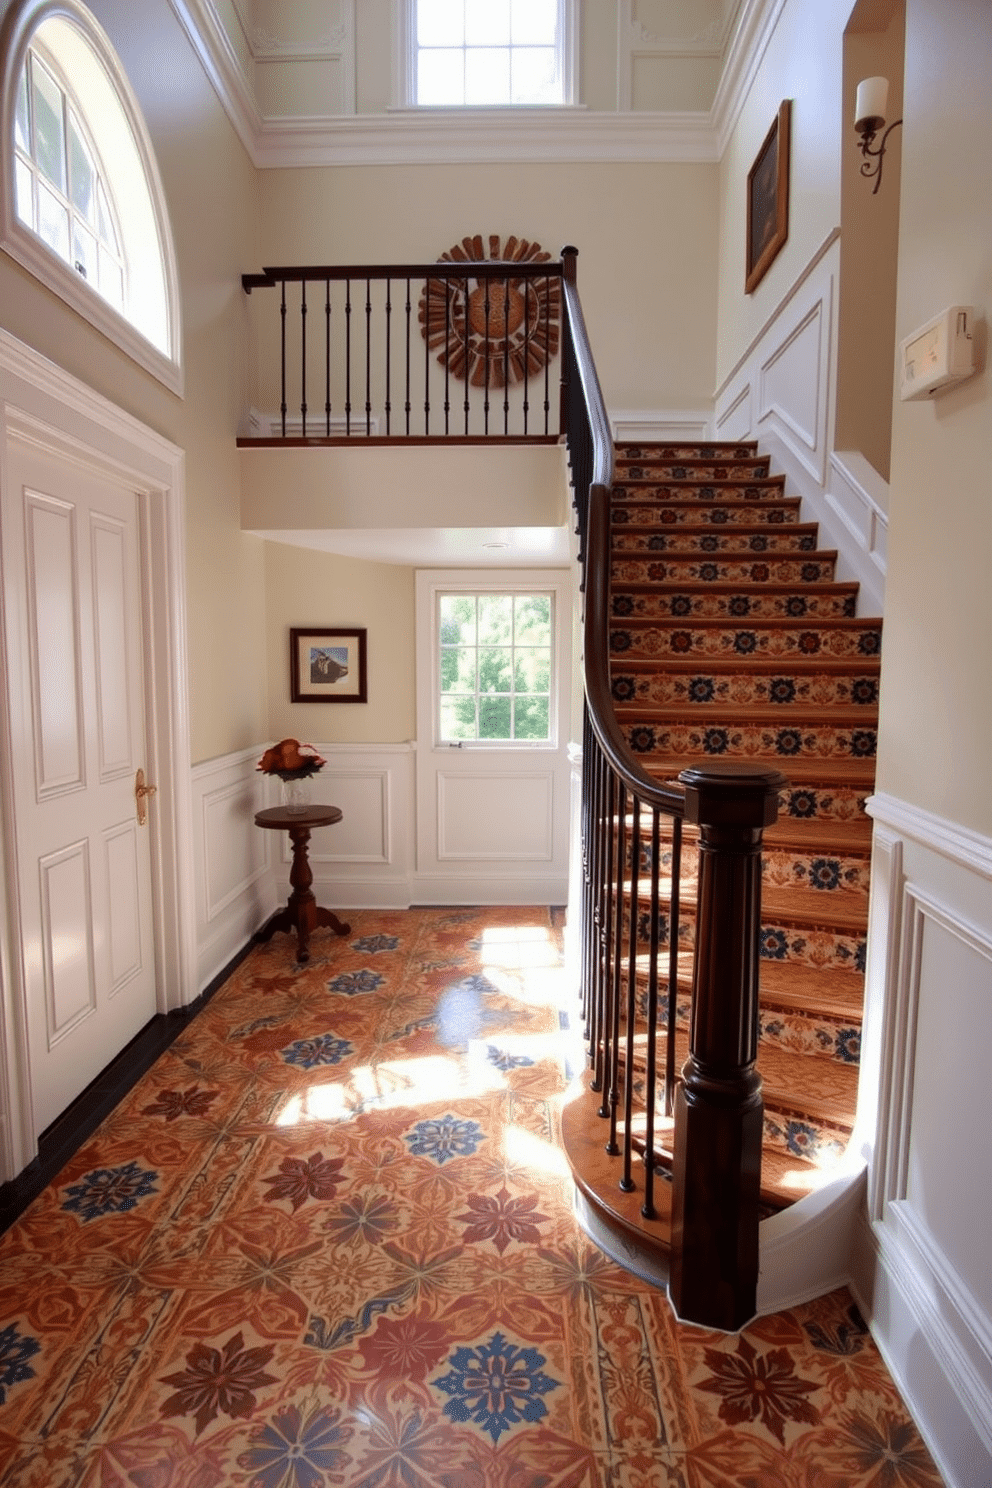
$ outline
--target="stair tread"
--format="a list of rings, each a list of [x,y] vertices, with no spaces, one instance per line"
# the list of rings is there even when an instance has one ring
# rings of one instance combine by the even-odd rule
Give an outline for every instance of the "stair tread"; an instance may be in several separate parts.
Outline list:
[[[834,616],[828,617],[809,616],[797,617],[762,616],[733,617],[727,616],[695,616],[679,617],[657,616],[611,616],[611,626],[626,629],[697,629],[716,630],[732,628],[741,629],[805,630],[831,628],[844,630],[879,629],[882,623],[881,617]],[[613,587],[613,592],[628,592],[646,589],[656,592],[658,585],[636,585],[632,583]],[[762,586],[763,593],[769,586]]]
[[[832,1017],[842,1017],[857,1025],[861,1023],[863,999],[863,977],[861,973],[831,967],[815,968],[795,963],[762,960],[759,973],[761,1009],[781,1008],[803,1013],[819,1012]]]
[[[847,675],[861,672],[875,674],[880,670],[880,656],[845,658],[802,656],[787,660],[754,655],[735,657],[694,658],[666,657],[662,663],[653,658],[632,657],[627,661],[625,653],[612,655],[610,668],[627,673],[695,676],[702,670],[708,674],[738,676],[742,674],[778,676],[784,672],[800,674],[807,677]]]
[[[739,704],[729,701],[714,700],[706,703],[686,703],[670,706],[615,702],[614,711],[618,720],[625,723],[634,720],[647,724],[696,723],[705,718],[707,724],[725,722],[730,725],[813,726],[827,722],[834,724],[847,722],[854,726],[872,727],[877,715],[877,705],[827,704],[806,705],[788,704]]]
[[[781,765],[789,786],[830,784],[874,787],[874,758],[854,759],[798,756],[782,760]],[[680,757],[640,756],[638,762],[655,779],[682,788],[676,777],[684,769],[701,767],[710,761],[705,757]]]
[[[872,840],[872,822],[866,815],[848,823],[827,819],[805,821],[781,815],[775,824],[764,831],[763,843],[767,849],[793,848],[808,852],[819,851],[853,855],[870,856]]]
[[[780,920],[799,921],[808,926],[848,932],[864,932],[867,924],[867,894],[842,889],[830,891],[798,887],[783,888],[762,886],[762,922],[775,923]]]

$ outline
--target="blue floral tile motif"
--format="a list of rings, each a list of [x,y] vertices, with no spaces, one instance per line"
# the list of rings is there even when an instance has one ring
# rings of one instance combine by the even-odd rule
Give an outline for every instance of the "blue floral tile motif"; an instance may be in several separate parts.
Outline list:
[[[818,563],[806,563],[802,565],[801,576],[804,581],[811,582],[815,582],[820,578],[821,568]]]
[[[41,1351],[39,1340],[27,1335],[21,1336],[16,1323],[12,1323],[0,1331],[0,1405],[6,1401],[8,1391],[18,1383],[34,1377],[36,1370],[27,1362]]]
[[[326,984],[329,991],[348,996],[370,993],[384,985],[385,977],[367,968],[362,968],[336,976]],[[393,937],[380,937],[387,940]]]
[[[751,654],[757,650],[757,636],[754,632],[746,631],[740,631],[735,633],[734,642],[734,651],[739,654]]]
[[[879,689],[877,680],[869,677],[860,677],[853,680],[851,687],[851,702],[860,705],[872,705],[878,701]]]
[[[457,1157],[474,1155],[484,1138],[482,1128],[475,1121],[459,1119],[450,1112],[438,1118],[418,1122],[404,1138],[409,1147],[411,1155],[424,1156],[442,1166],[448,1161]]]
[[[688,595],[674,595],[671,599],[669,608],[671,614],[677,617],[684,617],[692,613],[692,598]]]
[[[810,819],[816,817],[818,812],[818,799],[815,791],[805,790],[788,792],[784,808],[789,816],[798,819]]]
[[[810,863],[809,874],[809,884],[815,890],[831,891],[839,889],[841,877],[841,863],[835,859],[817,858]]]
[[[647,543],[647,549],[650,551],[665,551],[667,540],[663,534],[655,534],[650,537]]]
[[[270,1423],[253,1432],[250,1439],[252,1444],[238,1459],[239,1466],[255,1475],[250,1479],[257,1488],[317,1488],[329,1480],[324,1473],[337,1473],[348,1466],[350,1456],[340,1448],[351,1435],[351,1429],[341,1427],[339,1410],[317,1407],[304,1417],[297,1406],[289,1405],[277,1410]]]
[[[794,756],[800,753],[802,748],[802,736],[798,730],[790,729],[783,729],[778,731],[775,737],[775,749],[778,754],[786,756]]]
[[[768,538],[761,534],[754,534],[750,536],[748,546],[751,551],[760,552],[764,552],[768,550]]]
[[[614,615],[622,617],[632,615],[634,608],[634,602],[632,597],[627,595],[614,595],[612,603],[612,611]]]
[[[718,551],[720,539],[714,534],[705,534],[698,540],[698,545],[701,551],[710,552]]]
[[[819,1143],[819,1134],[816,1128],[808,1123],[789,1119],[786,1124],[785,1129],[786,1145],[789,1152],[796,1156],[803,1158],[810,1158],[815,1152]]]
[[[514,1055],[493,1045],[488,1045],[486,1057],[489,1063],[502,1072],[505,1073],[513,1069],[533,1066],[535,1062],[533,1058],[525,1055]]]
[[[351,942],[351,948],[363,954],[373,954],[395,950],[400,945],[400,937],[382,934],[363,937]]]
[[[698,676],[689,679],[687,691],[689,700],[695,703],[707,703],[713,701],[715,694],[715,684],[712,676]]]
[[[729,733],[727,729],[715,727],[706,730],[703,735],[702,744],[705,754],[724,754],[729,746]]]
[[[66,1192],[70,1197],[61,1206],[63,1210],[79,1214],[84,1223],[114,1213],[125,1212],[135,1207],[142,1198],[157,1191],[155,1184],[159,1175],[156,1171],[140,1169],[136,1161],[113,1169],[97,1169],[85,1174],[78,1183],[68,1186]]]
[[[860,1063],[861,1039],[861,1030],[853,1028],[838,1029],[836,1036],[835,1051],[838,1059],[845,1063],[856,1064]]]
[[[789,948],[787,936],[783,930],[771,928],[762,928],[760,942],[760,956],[765,959],[780,960],[787,960]]]
[[[737,618],[741,618],[745,617],[750,613],[751,607],[751,602],[749,597],[745,595],[733,595],[728,601],[727,608],[730,615]]]
[[[631,730],[629,741],[631,749],[638,753],[649,753],[655,749],[655,729],[641,725]]]
[[[631,633],[623,630],[612,630],[610,636],[610,649],[616,652],[623,652],[629,649],[633,643]]]
[[[854,961],[855,969],[859,972],[864,973],[866,969],[866,941],[862,941],[857,944],[855,952]]]
[[[715,507],[710,514],[710,520],[712,524],[719,525],[727,524],[729,518],[727,511],[721,507]]]
[[[299,1040],[281,1051],[282,1058],[288,1064],[296,1065],[306,1069],[336,1065],[353,1052],[353,1046],[350,1041],[336,1037],[330,1033]]]
[[[699,565],[698,576],[701,581],[708,582],[717,580],[719,576],[719,566],[714,563],[706,563]]]
[[[859,652],[864,655],[877,655],[880,651],[880,637],[877,631],[873,630],[864,632],[859,638],[858,647]]]
[[[622,675],[613,677],[611,687],[612,695],[615,701],[622,702],[633,701],[636,695],[636,685],[633,676]]]
[[[472,1422],[490,1436],[495,1446],[502,1434],[521,1422],[535,1423],[548,1414],[542,1396],[561,1386],[561,1382],[543,1373],[546,1357],[533,1348],[518,1348],[507,1340],[502,1333],[498,1332],[478,1348],[459,1347],[450,1355],[450,1372],[433,1380],[432,1385],[452,1397],[444,1407],[444,1414],[455,1423]]]
[[[851,753],[856,757],[861,758],[874,757],[876,750],[876,733],[871,730],[853,730],[851,736]]]
[[[778,704],[789,704],[795,700],[796,692],[796,687],[794,679],[785,675],[781,677],[774,677],[769,680],[768,689],[769,701]]]

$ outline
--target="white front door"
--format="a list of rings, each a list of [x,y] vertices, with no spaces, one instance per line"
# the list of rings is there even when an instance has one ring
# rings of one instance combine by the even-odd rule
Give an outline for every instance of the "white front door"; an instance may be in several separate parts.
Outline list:
[[[7,443],[8,483],[2,518],[4,592],[18,909],[35,1136],[52,1122],[157,1011],[148,825],[139,826],[135,793],[136,770],[146,765],[138,496],[108,471],[11,435]]]

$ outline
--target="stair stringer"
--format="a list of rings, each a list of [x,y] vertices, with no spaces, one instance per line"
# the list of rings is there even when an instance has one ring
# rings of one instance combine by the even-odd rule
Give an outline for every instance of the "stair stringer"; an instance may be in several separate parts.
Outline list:
[[[866,1167],[864,1160],[851,1154],[851,1148],[829,1182],[817,1191],[798,1200],[795,1204],[763,1220],[759,1226],[759,1274],[757,1290],[757,1313],[763,1315],[791,1308],[849,1283],[851,1272],[851,1252],[856,1223],[865,1203]]]

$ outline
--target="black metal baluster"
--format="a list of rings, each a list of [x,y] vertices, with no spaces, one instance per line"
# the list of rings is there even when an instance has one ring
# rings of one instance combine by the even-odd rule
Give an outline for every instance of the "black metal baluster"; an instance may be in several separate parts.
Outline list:
[[[605,778],[604,804],[606,809],[602,817],[600,830],[603,838],[601,853],[603,924],[602,955],[603,963],[601,1001],[601,1086],[602,1098],[598,1114],[604,1118],[609,1118],[609,1083],[611,1067],[611,1025],[610,973],[613,961],[614,900],[612,880],[614,813],[616,778],[604,758],[603,767]]]
[[[551,280],[546,278],[545,283],[544,310],[544,344],[545,348],[544,369],[544,435],[549,434],[550,399],[549,395],[550,363],[550,310]]]
[[[606,870],[604,813],[607,799],[607,781],[606,762],[597,740],[592,734],[594,761],[593,839],[592,848],[593,910],[590,943],[593,965],[592,982],[591,1051],[594,1075],[590,1088],[595,1091],[603,1091],[605,1083],[604,1046],[605,1026],[604,968],[606,964],[607,906],[605,879]]]
[[[330,278],[325,280],[325,435],[330,437],[331,413],[330,380],[331,315]]]
[[[286,437],[287,396],[286,391],[286,317],[287,313],[286,298],[286,280],[281,280],[281,306],[280,310],[281,320],[281,425],[282,438]]]
[[[646,1016],[647,1022],[645,1093],[646,1123],[644,1156],[645,1170],[645,1194],[641,1212],[646,1219],[655,1219],[654,1192],[655,1151],[656,1079],[659,930],[659,892],[661,868],[660,817],[659,809],[655,807],[652,812],[651,854],[650,945]]]
[[[349,276],[346,280],[346,300],[345,304],[346,326],[346,400],[345,404],[346,420],[346,436],[351,434],[351,413],[352,409],[351,396],[351,319],[352,309]]]
[[[585,1039],[589,1041],[591,1029],[591,979],[592,965],[590,933],[593,921],[592,902],[592,865],[591,856],[593,832],[592,807],[592,733],[587,704],[583,711],[582,778],[581,812],[582,824],[581,836],[582,884],[581,963],[580,983]]]
[[[384,405],[385,417],[385,432],[388,437],[391,432],[391,316],[392,312],[391,297],[391,279],[387,277],[386,284],[385,320],[386,327],[385,338],[385,401]]]
[[[405,323],[405,435],[410,436],[411,396],[411,300],[410,277],[406,278]]]
[[[444,283],[445,305],[445,345],[444,368],[444,427],[445,437],[449,434],[450,399],[449,392],[450,368],[450,281],[446,278]]]
[[[462,282],[464,321],[464,432],[468,436],[470,424],[470,378],[471,344],[470,305],[468,285],[469,281],[465,278]]]
[[[668,1041],[666,1052],[665,1097],[665,1115],[671,1117],[674,1109],[675,1074],[675,1052],[678,990],[678,957],[680,918],[680,890],[682,835],[682,819],[673,819],[669,936]]]
[[[609,1155],[618,1155],[620,1150],[617,1140],[617,1123],[619,1096],[621,961],[624,903],[624,864],[626,833],[627,790],[622,780],[619,784],[613,844],[615,851],[615,904],[614,911],[615,931],[613,939],[612,976],[609,991],[609,1013],[613,1030],[611,1050],[609,1102],[610,1124],[609,1140],[606,1149]]]
[[[524,378],[523,401],[523,430],[525,438],[528,432],[529,400],[530,317],[529,294],[531,281],[528,277],[524,282]]]
[[[508,276],[504,284],[504,337],[503,360],[504,382],[504,437],[508,437],[509,429],[509,324],[510,302],[510,282]]]
[[[631,862],[629,947],[627,989],[626,1055],[625,1060],[624,1105],[623,1173],[619,1186],[625,1192],[631,1192],[635,1186],[632,1176],[633,1127],[633,1095],[635,1079],[634,1054],[635,1048],[636,998],[639,868],[640,848],[640,800],[633,797],[630,856]]]
[[[489,429],[490,395],[490,315],[491,311],[490,290],[490,277],[484,273],[484,322],[485,326],[484,349],[485,368],[484,373],[484,432],[488,437]]]
[[[430,432],[430,410],[429,387],[430,357],[430,306],[431,280],[427,279],[425,289],[426,298],[425,309],[425,328],[427,332],[425,336],[425,360],[424,367],[425,375],[424,398],[424,433],[426,437]]]
[[[372,409],[371,394],[371,323],[372,307],[370,289],[370,278],[366,277],[366,379],[365,386],[366,436],[371,435],[371,413]]]
[[[307,365],[306,360],[306,324],[307,318],[306,279],[301,281],[301,428],[302,436],[306,438],[306,419],[307,415],[306,386]]]

